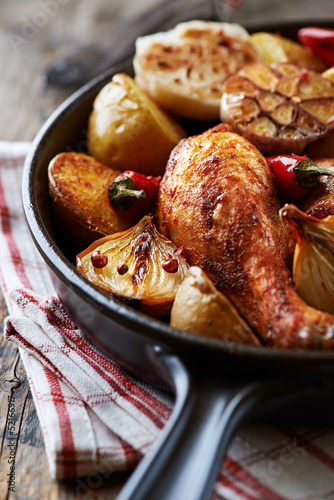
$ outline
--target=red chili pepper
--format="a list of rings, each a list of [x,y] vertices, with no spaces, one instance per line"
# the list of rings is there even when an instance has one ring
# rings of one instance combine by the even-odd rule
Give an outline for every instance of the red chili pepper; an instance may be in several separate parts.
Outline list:
[[[330,66],[334,66],[334,29],[327,28],[313,27],[306,27],[298,30],[298,38],[301,43],[308,47],[313,51],[315,55],[321,59]]]
[[[286,155],[279,155],[281,156],[268,157],[266,158],[275,175],[278,193],[283,202],[293,202],[300,199],[309,193],[311,189],[315,187],[319,182],[319,177],[322,175],[334,175],[334,171],[319,168],[315,163],[306,156]]]
[[[111,207],[117,212],[127,216],[127,217],[138,220],[144,215],[151,211],[155,202],[158,192],[161,176],[156,177],[148,176],[129,170],[121,173],[113,182],[107,190],[107,198]]]

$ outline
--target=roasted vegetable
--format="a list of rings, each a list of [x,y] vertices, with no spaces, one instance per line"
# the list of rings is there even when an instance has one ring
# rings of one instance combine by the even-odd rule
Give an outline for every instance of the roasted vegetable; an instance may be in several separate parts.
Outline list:
[[[161,176],[154,177],[150,176],[145,176],[139,173],[131,171],[125,171],[120,174],[112,183],[109,187],[107,192],[108,200],[113,210],[127,217],[128,219],[137,221],[154,209],[154,205],[157,197]]]
[[[77,269],[90,281],[105,291],[121,299],[130,300],[132,304],[140,310],[156,317],[161,317],[169,313],[177,290],[185,276],[188,269],[188,265],[180,250],[175,247],[173,243],[159,233],[154,224],[151,216],[145,216],[139,223],[125,232],[105,237],[95,242],[77,256]]]
[[[306,150],[307,155],[313,158],[323,158],[325,157],[330,158],[334,158],[334,132],[332,131],[327,133],[324,138],[318,140],[314,143],[310,143]],[[322,76],[327,79],[334,83],[334,65],[322,73]]]
[[[305,197],[301,199],[296,203],[297,207],[304,212],[317,218],[322,219],[330,215],[334,215],[334,158],[325,158],[321,159],[317,159],[316,162],[318,166],[327,170],[332,170],[333,176],[326,176],[320,177],[319,184]]]
[[[244,344],[260,345],[259,341],[250,328],[240,316],[232,304],[222,293],[218,292],[212,282],[207,276],[199,267],[194,266],[189,268],[188,272],[177,292],[171,313],[171,326],[198,335]]]
[[[89,118],[88,135],[88,147],[91,154],[100,161],[107,165],[120,170],[133,170],[148,175],[159,175],[163,173],[166,162],[172,149],[186,133],[179,124],[162,110],[130,76],[123,74],[116,74],[110,83],[105,86],[96,97],[93,110]]]
[[[322,73],[322,76],[326,78],[332,80],[330,81],[334,81],[334,65],[333,65]]]
[[[305,196],[315,187],[319,184],[319,179],[321,175],[326,175],[333,176],[334,172],[332,170],[328,170],[319,167],[305,155],[304,156],[290,155],[281,155],[273,157],[268,157],[266,158],[275,175],[277,189],[282,201],[293,202],[299,200]]]
[[[80,248],[91,243],[102,236],[126,230],[133,224],[125,217],[116,213],[110,208],[105,195],[107,189],[115,178],[122,172],[114,170],[102,164],[90,156],[80,153],[68,152],[59,154],[51,161],[48,169],[49,183],[49,189],[53,204],[59,223],[62,227],[67,238],[71,240]]]
[[[296,288],[299,294],[306,303],[318,309],[334,315],[334,216],[330,216],[322,220],[317,219],[302,212],[293,205],[285,205],[281,211],[281,217],[283,221],[287,221],[295,232],[297,241],[294,257],[293,268],[293,277]]]
[[[139,38],[136,43],[136,51],[134,59],[134,65],[137,81],[165,108],[171,111],[174,115],[199,120],[217,120],[219,116],[219,104],[222,93],[224,80],[230,75],[235,73],[246,64],[262,60],[262,55],[252,43],[246,30],[239,25],[235,24],[201,21],[190,21],[178,25],[172,30]]]
[[[262,54],[266,63],[270,64],[278,62],[290,62],[306,69],[318,72],[322,72],[326,67],[325,63],[320,59],[308,48],[296,42],[281,36],[279,33],[258,32],[251,35],[252,42],[258,47]]]
[[[310,27],[304,27],[298,31],[298,37],[301,42],[307,47],[311,49],[314,54],[330,66],[334,65],[334,30],[329,28],[316,27],[312,26]]]
[[[303,69],[293,64],[285,63],[276,63],[271,65],[261,64],[256,64],[245,67],[225,82],[224,92],[221,103],[221,119],[233,126],[235,130],[243,135],[259,148],[262,153],[267,155],[286,154],[300,154],[308,144],[323,137],[330,131],[334,129],[334,83],[317,73]]]

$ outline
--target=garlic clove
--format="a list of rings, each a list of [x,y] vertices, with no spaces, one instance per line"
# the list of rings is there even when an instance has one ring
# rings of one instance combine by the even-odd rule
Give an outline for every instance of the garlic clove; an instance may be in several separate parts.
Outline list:
[[[248,344],[260,346],[260,342],[254,334],[251,329],[241,317],[231,303],[222,293],[217,290],[212,282],[203,270],[196,266],[190,267],[186,276],[179,288],[177,292],[171,313],[171,326],[194,334],[242,344]]]
[[[185,276],[189,266],[179,249],[169,240],[158,232],[152,220],[152,216],[147,215],[133,227],[126,231],[101,238],[95,242],[77,256],[77,268],[88,280],[105,291],[119,298],[132,299],[138,306],[139,310],[155,317],[161,317],[169,313],[171,308],[178,288]],[[100,264],[101,260],[106,264],[102,268]],[[101,256],[107,256],[103,260]]]
[[[296,236],[296,245],[294,254],[293,269],[293,279],[297,292],[306,303],[315,308],[329,313],[334,315],[334,216],[330,216],[321,220],[311,216],[303,212],[293,205],[287,204],[280,210],[280,217],[283,222],[288,222]]]

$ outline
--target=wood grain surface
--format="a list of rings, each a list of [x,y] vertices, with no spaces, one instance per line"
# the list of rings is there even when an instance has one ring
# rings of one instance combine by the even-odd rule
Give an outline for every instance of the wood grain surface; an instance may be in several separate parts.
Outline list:
[[[21,0],[0,0],[0,58],[1,62],[0,93],[0,140],[13,141],[31,141],[48,116],[74,91],[74,87],[62,88],[46,85],[45,69],[55,60],[74,48],[95,42],[105,37],[124,22],[148,8],[155,6],[158,0]],[[16,347],[0,335],[0,499],[18,499],[22,500],[53,499],[71,500],[75,499],[100,500],[115,498],[130,473],[116,473],[106,477],[99,475],[67,481],[54,481],[50,478],[41,430],[25,373]],[[242,21],[252,16],[258,20],[281,17],[298,17],[302,14],[305,18],[333,15],[333,0],[322,0],[318,3],[313,0],[273,1],[257,0],[234,2],[245,9],[244,13],[231,8],[232,2],[228,0],[214,0],[225,21]],[[16,463],[15,493],[8,490],[9,461],[14,454]],[[6,310],[4,300],[0,291],[0,310],[1,332]]]

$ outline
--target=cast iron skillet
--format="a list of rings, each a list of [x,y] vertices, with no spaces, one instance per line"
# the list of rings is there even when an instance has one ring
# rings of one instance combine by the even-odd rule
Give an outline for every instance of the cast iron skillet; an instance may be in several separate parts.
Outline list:
[[[66,247],[66,237],[58,232],[48,193],[47,168],[49,161],[59,152],[72,150],[84,152],[87,120],[95,95],[110,80],[112,74],[123,71],[131,73],[131,61],[127,61],[86,85],[65,102],[49,119],[38,134],[25,164],[23,178],[23,204],[30,231],[38,249],[48,266],[55,289],[68,313],[92,342],[119,364],[145,380],[172,391],[176,395],[173,414],[155,450],[141,462],[120,494],[121,500],[203,500],[208,499],[232,434],[239,423],[253,416],[273,416],[283,419],[293,416],[310,415],[312,408],[319,417],[323,407],[329,414],[329,405],[334,399],[334,353],[328,352],[295,350],[287,352],[278,350],[237,345],[191,335],[172,328],[166,323],[148,317],[109,297],[91,284],[77,272],[73,263],[75,249]],[[293,38],[300,26],[310,24],[334,26],[334,22],[288,23],[253,27],[254,31],[279,31],[285,36]]]

